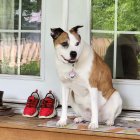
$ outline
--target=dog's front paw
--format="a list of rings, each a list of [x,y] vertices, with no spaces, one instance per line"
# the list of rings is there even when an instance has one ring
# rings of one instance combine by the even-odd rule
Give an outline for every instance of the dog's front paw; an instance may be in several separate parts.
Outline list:
[[[83,119],[82,117],[78,117],[74,119],[74,123],[80,123],[84,120]]]
[[[88,125],[88,129],[93,130],[97,128],[98,128],[98,122],[92,122]]]
[[[106,125],[110,126],[114,125],[114,120],[108,120],[104,123],[106,123]]]
[[[67,124],[67,120],[63,119],[60,119],[56,124],[56,126],[61,127],[65,126]]]

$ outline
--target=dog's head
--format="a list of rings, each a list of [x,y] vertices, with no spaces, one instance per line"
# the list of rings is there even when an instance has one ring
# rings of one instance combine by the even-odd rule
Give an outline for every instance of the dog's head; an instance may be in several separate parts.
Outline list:
[[[64,31],[60,28],[52,28],[51,31],[51,35],[53,39],[54,45],[56,50],[56,54],[59,60],[60,60],[65,63],[73,63],[77,62],[80,55],[82,49],[81,42],[81,38],[79,34],[78,33],[78,29],[84,26],[76,26],[74,27],[67,32]]]

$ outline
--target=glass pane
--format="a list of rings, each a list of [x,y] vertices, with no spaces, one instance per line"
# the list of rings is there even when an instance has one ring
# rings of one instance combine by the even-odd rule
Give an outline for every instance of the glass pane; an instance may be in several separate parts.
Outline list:
[[[18,29],[18,16],[19,18],[18,13],[19,1],[17,0],[0,0],[0,29]]]
[[[140,79],[140,53],[139,55],[140,49],[140,44],[139,46],[140,40],[140,35],[126,34],[120,34],[119,36],[118,34],[117,45],[117,74],[118,72],[117,78],[122,79]]]
[[[23,75],[29,75],[40,76],[40,56],[41,42],[40,38],[41,34],[39,33],[22,33],[22,37],[20,49],[21,53],[20,66],[21,64],[20,70],[20,74]]]
[[[92,29],[103,30],[114,30],[114,8],[115,0],[92,0],[92,9],[91,14],[92,18],[91,16],[92,24],[91,22],[92,26],[91,24]]]
[[[27,30],[40,30],[41,28],[41,0],[23,0],[22,3],[22,26],[21,24],[22,29]]]
[[[111,70],[113,76],[113,54],[114,46],[113,41],[114,35],[112,34],[105,34],[101,33],[103,34],[95,33],[97,34],[93,34],[92,41],[92,45],[97,54],[107,63]]]
[[[140,0],[119,0],[118,15],[118,30],[123,31],[129,31],[133,30],[136,31],[140,31],[140,13],[139,15],[140,11]]]
[[[17,57],[18,59],[17,54],[18,49],[17,44],[17,33],[0,33],[0,74],[17,74]]]

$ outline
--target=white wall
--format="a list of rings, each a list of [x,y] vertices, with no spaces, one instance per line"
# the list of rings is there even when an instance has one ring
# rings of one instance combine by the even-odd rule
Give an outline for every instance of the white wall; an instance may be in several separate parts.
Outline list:
[[[114,86],[120,93],[123,100],[123,107],[124,109],[133,110],[140,110],[140,85],[139,81],[135,80],[131,81],[133,80],[114,80]]]
[[[90,43],[90,0],[69,0],[69,7],[68,28],[75,27],[73,26],[79,25],[83,25],[84,27],[80,29],[79,28],[80,32],[80,33],[82,37],[86,42]]]

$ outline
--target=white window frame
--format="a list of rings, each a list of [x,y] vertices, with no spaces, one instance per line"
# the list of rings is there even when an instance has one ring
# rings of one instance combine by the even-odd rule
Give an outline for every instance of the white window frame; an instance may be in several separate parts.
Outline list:
[[[42,14],[41,17],[41,29],[39,30],[22,30],[21,27],[22,10],[21,12],[22,4],[22,0],[19,0],[19,14],[18,25],[18,29],[0,29],[0,32],[3,33],[17,33],[18,35],[18,48],[17,57],[18,55],[17,61],[17,65],[18,69],[17,74],[13,75],[9,74],[0,74],[0,78],[13,79],[14,77],[14,79],[31,80],[31,79],[34,80],[43,80],[45,79],[44,64],[43,66],[44,62],[44,47],[42,46],[45,46],[45,40],[44,42],[45,33],[43,29],[45,26],[46,17],[45,14],[45,0],[42,0],[41,7]],[[41,47],[40,56],[41,60],[40,67],[40,76],[26,75],[20,75],[20,66],[21,68],[20,61],[20,51],[21,35],[23,33],[40,33],[41,35]]]
[[[140,31],[118,31],[117,28],[118,25],[117,25],[118,5],[118,1],[120,0],[115,0],[115,4],[114,17],[114,31],[108,30],[97,30],[91,29],[91,33],[106,33],[113,34],[114,36],[114,53],[113,68],[113,81],[115,82],[119,82],[124,83],[122,82],[126,83],[126,82],[130,84],[140,84],[140,80],[134,80],[124,79],[126,80],[122,79],[118,79],[114,78],[116,77],[116,61],[117,61],[116,59],[117,55],[116,57],[117,53],[117,38],[118,34],[140,34]],[[91,0],[90,0],[90,4],[91,4]]]
[[[91,33],[109,33],[114,35],[114,57],[113,64],[114,62],[113,69],[113,84],[115,88],[119,91],[122,97],[123,101],[123,109],[130,110],[140,110],[140,101],[139,103],[140,95],[140,80],[136,80],[122,79],[115,79],[116,75],[116,63],[117,47],[117,35],[120,34],[140,34],[140,31],[117,31],[117,17],[118,1],[120,0],[115,0],[115,4],[114,19],[114,31],[106,30],[95,30],[91,29]],[[91,11],[91,7],[89,9],[89,11]],[[90,6],[91,6],[91,0],[90,1]]]

